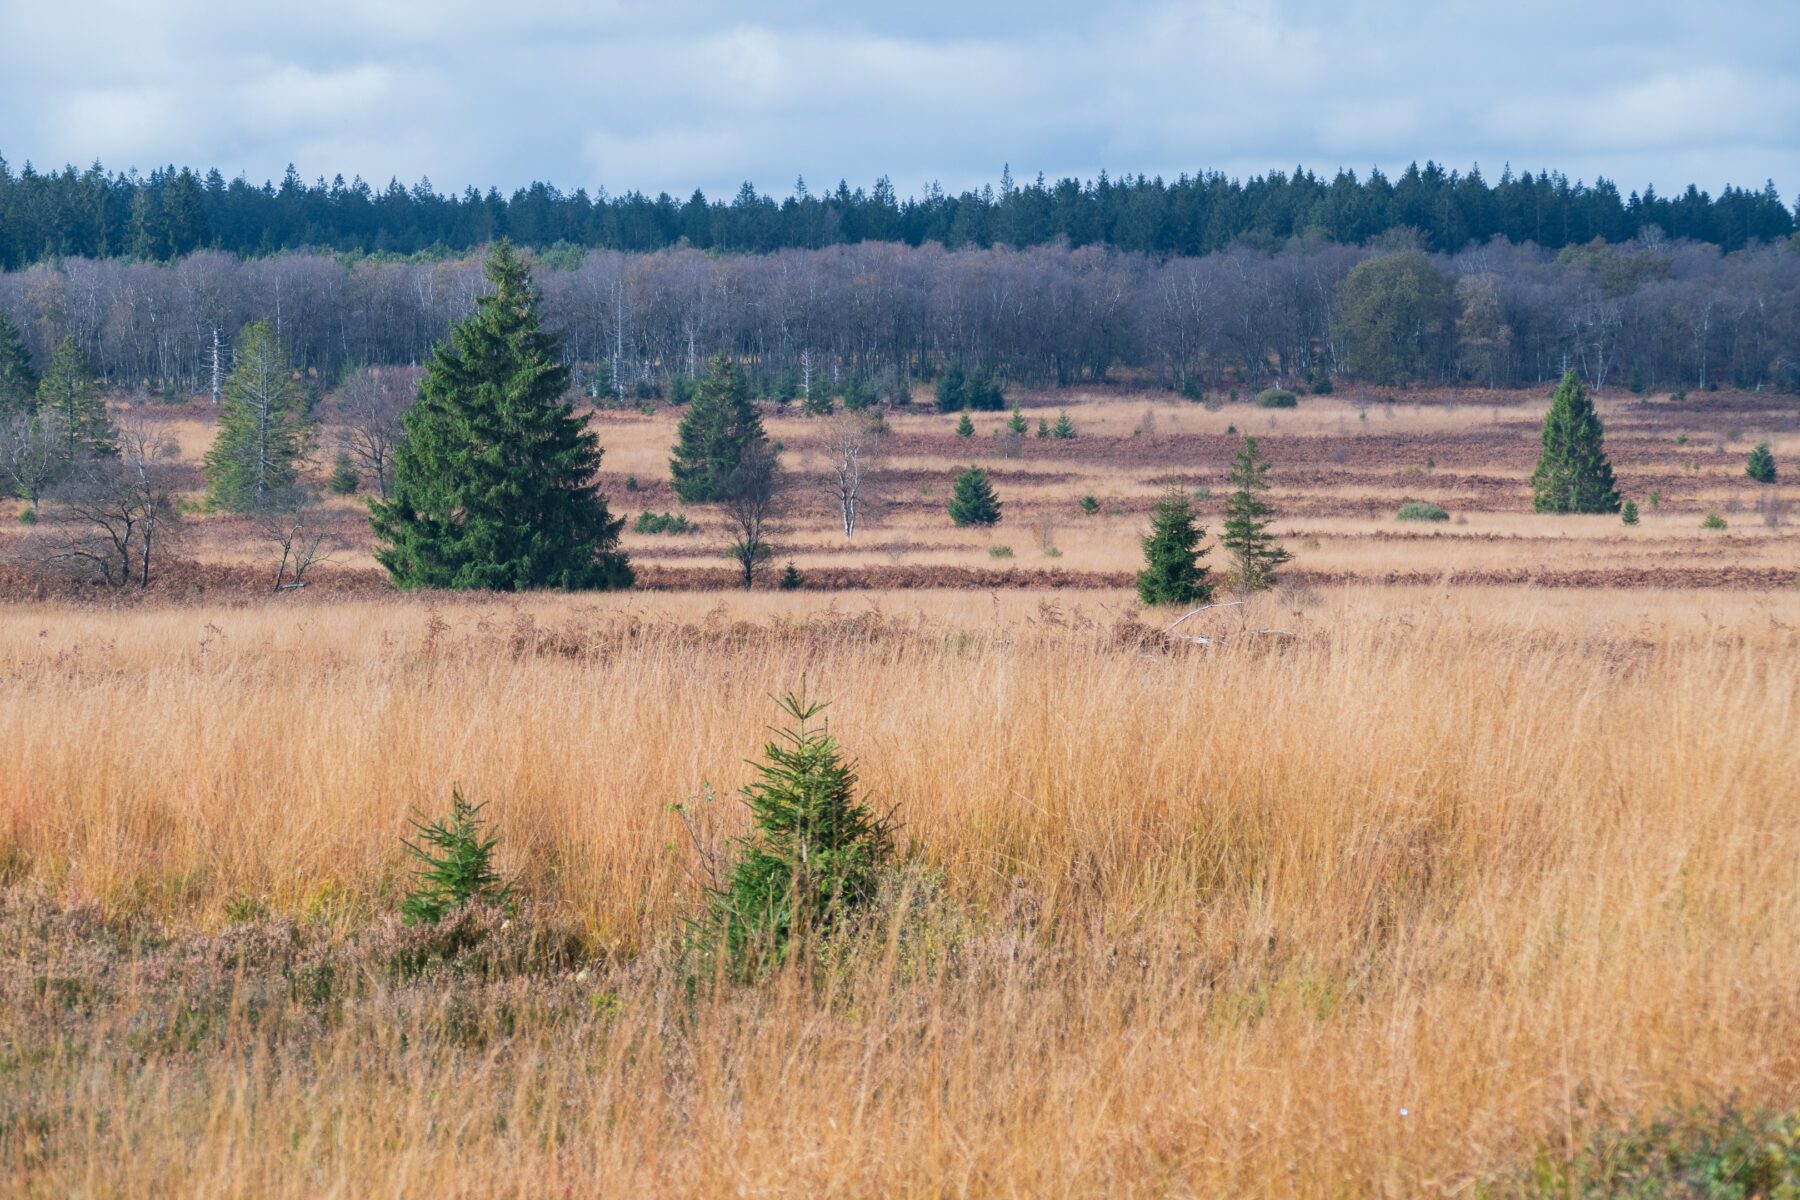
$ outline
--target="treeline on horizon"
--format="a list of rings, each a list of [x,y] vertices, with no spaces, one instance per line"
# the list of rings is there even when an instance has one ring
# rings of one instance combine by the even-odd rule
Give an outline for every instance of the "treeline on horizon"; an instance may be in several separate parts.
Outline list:
[[[1626,244],[1591,243],[1556,251],[1497,240],[1435,255],[1404,230],[1362,247],[1295,239],[1274,254],[1241,246],[1198,257],[1160,257],[1097,246],[966,249],[874,243],[730,256],[685,247],[640,254],[603,249],[535,255],[543,317],[579,387],[599,404],[677,398],[714,353],[736,359],[767,401],[835,393],[849,402],[906,401],[914,386],[955,365],[1028,388],[1122,380],[1212,397],[1273,382],[1318,388],[1329,383],[1515,385],[1553,382],[1572,366],[1592,386],[1664,391],[1729,386],[1800,391],[1800,237],[1734,251],[1647,234]],[[209,249],[166,263],[70,258],[0,275],[0,313],[10,316],[29,360],[42,372],[66,337],[114,387],[177,399],[208,390],[215,345],[228,351],[241,327],[266,320],[291,361],[325,391],[359,366],[420,364],[486,290],[476,256],[424,261],[300,252],[245,259]]]
[[[1016,183],[1006,171],[999,186],[952,194],[934,185],[903,199],[885,176],[872,187],[812,192],[801,182],[782,200],[744,184],[733,198],[570,192],[539,181],[505,196],[496,189],[439,193],[427,182],[376,189],[359,178],[304,183],[291,166],[279,184],[171,166],[143,175],[92,168],[15,172],[0,157],[0,270],[69,257],[168,261],[208,248],[248,258],[301,249],[383,255],[458,255],[502,238],[542,251],[555,246],[645,252],[680,246],[740,254],[874,241],[968,247],[1098,244],[1159,257],[1196,256],[1241,246],[1272,251],[1295,236],[1357,246],[1398,229],[1412,230],[1428,250],[1452,252],[1497,238],[1555,249],[1594,241],[1625,242],[1655,229],[1669,239],[1709,243],[1729,251],[1794,234],[1797,220],[1771,181],[1758,191],[1729,185],[1716,199],[1692,184],[1680,196],[1662,197],[1651,188],[1625,195],[1604,177],[1589,186],[1559,173],[1504,173],[1490,186],[1477,167],[1466,173],[1416,163],[1396,177],[1340,171],[1330,179],[1301,168],[1238,180],[1213,171],[1166,181],[1140,175]]]

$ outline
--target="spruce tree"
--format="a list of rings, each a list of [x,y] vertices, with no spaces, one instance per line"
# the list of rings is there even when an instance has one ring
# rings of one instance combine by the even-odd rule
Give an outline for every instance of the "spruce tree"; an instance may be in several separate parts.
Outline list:
[[[1051,433],[1054,438],[1066,440],[1076,438],[1076,431],[1066,409],[1060,411],[1058,420],[1052,428]]]
[[[292,490],[311,440],[312,428],[306,419],[304,396],[293,380],[291,367],[270,323],[257,321],[241,331],[235,351],[235,366],[224,383],[218,436],[203,460],[211,503],[230,512],[260,512]]]
[[[779,706],[794,724],[764,746],[763,762],[755,763],[756,779],[742,789],[741,798],[749,811],[751,832],[733,842],[734,861],[729,872],[711,894],[710,928],[702,928],[709,953],[724,952],[728,965],[743,975],[786,957],[793,937],[828,932],[874,900],[881,873],[893,855],[893,832],[888,818],[870,809],[858,798],[856,764],[846,758],[826,724],[812,721],[827,705],[807,698],[803,692],[781,696]]]
[[[394,456],[394,480],[389,499],[372,504],[371,524],[382,545],[375,555],[398,586],[504,590],[626,587],[634,581],[631,567],[617,547],[623,519],[614,519],[594,482],[603,455],[596,438],[566,399],[571,373],[559,358],[557,339],[541,329],[538,295],[526,264],[504,240],[489,254],[484,273],[494,288],[432,353],[415,404],[403,418],[407,436]]]
[[[8,314],[0,310],[0,420],[12,415],[35,413],[38,379],[31,365],[29,353],[16,326]]]
[[[958,476],[954,483],[953,494],[947,508],[954,524],[959,527],[972,525],[991,526],[1000,523],[1002,506],[985,472],[977,466],[972,466],[968,471]]]
[[[1274,569],[1292,557],[1267,529],[1275,511],[1262,496],[1269,486],[1265,477],[1270,463],[1262,458],[1255,437],[1246,437],[1232,464],[1229,479],[1236,488],[1225,506],[1225,517],[1220,543],[1232,555],[1238,586],[1247,591],[1260,590],[1276,583]]]
[[[1758,443],[1749,454],[1746,463],[1746,475],[1755,482],[1766,484],[1774,483],[1777,476],[1777,467],[1769,442]]]
[[[1593,404],[1574,369],[1568,371],[1554,393],[1542,430],[1543,452],[1532,479],[1535,511],[1550,513],[1617,513],[1622,504],[1603,445],[1603,429]]]
[[[947,413],[966,408],[965,383],[965,376],[960,364],[952,363],[945,366],[937,378],[935,390],[935,403],[940,412]]]
[[[1015,402],[1008,425],[1011,432],[1017,435],[1022,435],[1028,430],[1028,424],[1018,404]]]
[[[1001,385],[984,371],[977,369],[969,374],[963,389],[964,401],[967,408],[978,411],[1003,411],[1005,407],[1004,400],[1004,390]]]
[[[1147,567],[1137,575],[1136,585],[1139,598],[1146,606],[1203,603],[1210,598],[1213,588],[1207,578],[1210,569],[1199,562],[1206,552],[1200,545],[1206,531],[1197,525],[1189,498],[1180,489],[1171,488],[1158,504],[1152,519],[1151,534],[1141,539]]]
[[[968,413],[964,411],[955,429],[956,435],[962,438],[972,437],[975,431],[974,425]]]
[[[83,458],[108,458],[117,456],[116,431],[106,409],[100,383],[72,336],[64,339],[55,352],[48,368],[37,387],[37,410],[39,415],[54,414],[63,441],[62,460],[71,464]]]
[[[680,500],[687,504],[711,503],[721,499],[721,489],[743,459],[746,450],[753,444],[767,441],[760,414],[750,397],[749,385],[740,366],[725,355],[714,355],[678,425],[676,442],[670,464],[673,489]]]

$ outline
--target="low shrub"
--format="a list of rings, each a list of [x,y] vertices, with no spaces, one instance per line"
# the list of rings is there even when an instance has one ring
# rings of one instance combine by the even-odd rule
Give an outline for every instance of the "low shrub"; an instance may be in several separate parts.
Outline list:
[[[1419,521],[1440,522],[1449,520],[1449,514],[1442,506],[1428,502],[1408,502],[1400,507],[1397,513],[1397,519],[1405,521]]]
[[[1297,407],[1299,397],[1293,392],[1284,388],[1272,387],[1261,391],[1257,396],[1255,402],[1258,407],[1274,409],[1289,409]]]
[[[1728,1200],[1800,1195],[1800,1113],[1743,1112],[1729,1105],[1716,1112],[1681,1112],[1636,1128],[1598,1132],[1570,1155],[1543,1153],[1517,1186],[1504,1194],[1532,1197],[1713,1197]]]
[[[690,534],[698,531],[699,527],[696,523],[689,521],[684,514],[674,514],[667,512],[653,514],[647,511],[640,514],[633,526],[634,531],[641,534]]]
[[[1702,520],[1701,527],[1710,530],[1722,530],[1728,527],[1726,520],[1717,511],[1709,511]]]
[[[1002,544],[998,544],[988,547],[988,555],[995,559],[1010,559],[1014,557],[1014,552],[1010,546]]]

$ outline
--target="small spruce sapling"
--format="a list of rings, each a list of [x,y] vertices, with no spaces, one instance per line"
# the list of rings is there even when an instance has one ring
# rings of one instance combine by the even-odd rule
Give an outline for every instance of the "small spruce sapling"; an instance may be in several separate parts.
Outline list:
[[[1274,510],[1261,495],[1270,488],[1265,476],[1270,464],[1261,456],[1255,437],[1247,437],[1232,464],[1229,480],[1237,487],[1226,504],[1220,544],[1232,555],[1239,587],[1248,592],[1272,586],[1276,581],[1275,569],[1290,559],[1291,555],[1267,528],[1274,516]]]
[[[471,900],[502,904],[512,896],[511,886],[502,882],[492,863],[498,836],[483,836],[485,831],[478,817],[484,805],[472,805],[453,787],[451,812],[447,820],[412,822],[423,844],[404,842],[405,850],[418,861],[414,887],[400,906],[404,924],[437,924],[453,909]]]
[[[968,413],[964,411],[955,429],[956,436],[963,438],[968,438],[973,436],[975,428],[971,418]]]
[[[1623,504],[1621,514],[1622,523],[1627,526],[1634,526],[1638,524],[1640,519],[1638,507],[1634,501],[1626,500]]]
[[[826,723],[813,721],[828,705],[807,699],[803,685],[800,694],[784,694],[776,703],[793,723],[764,745],[763,760],[753,764],[757,777],[740,794],[750,813],[752,832],[734,842],[734,863],[711,895],[710,931],[736,972],[747,975],[760,965],[783,960],[794,937],[828,932],[874,900],[881,872],[894,854],[890,816],[875,814],[858,799],[856,763],[846,759]]]
[[[1761,484],[1770,484],[1775,482],[1777,477],[1777,466],[1769,443],[1765,441],[1757,444],[1748,455],[1745,472],[1750,479]]]

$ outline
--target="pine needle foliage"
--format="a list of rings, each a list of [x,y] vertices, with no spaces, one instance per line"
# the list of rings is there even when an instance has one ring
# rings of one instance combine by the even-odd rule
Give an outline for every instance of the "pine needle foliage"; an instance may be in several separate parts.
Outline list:
[[[972,466],[968,471],[958,476],[954,483],[952,497],[948,504],[948,511],[954,524],[959,527],[975,525],[990,526],[1000,523],[1002,505],[986,473],[977,466]]]
[[[36,395],[39,381],[31,365],[30,356],[17,327],[7,313],[0,311],[0,419],[18,415],[28,415],[36,411]]]
[[[1206,533],[1197,523],[1190,500],[1180,489],[1171,488],[1159,502],[1153,515],[1151,533],[1140,540],[1147,566],[1137,574],[1136,585],[1140,601],[1149,606],[1203,603],[1210,599],[1213,588],[1207,577],[1210,569],[1200,562],[1206,551],[1200,544]]]
[[[964,411],[955,429],[956,436],[963,438],[971,438],[975,432],[975,427],[968,413]]]
[[[61,453],[63,464],[72,464],[85,459],[114,458],[118,457],[117,432],[106,410],[101,383],[71,335],[60,343],[37,386],[36,410],[39,415],[54,414],[64,443]]]
[[[740,364],[724,355],[714,355],[678,425],[676,442],[670,462],[672,487],[677,497],[686,504],[712,503],[723,499],[728,483],[752,445],[767,442],[761,415],[751,398],[748,383]]]
[[[405,841],[405,850],[418,861],[414,887],[400,906],[405,924],[437,924],[453,909],[472,900],[501,904],[513,894],[510,885],[504,884],[493,865],[493,853],[499,837],[488,835],[478,816],[485,805],[471,805],[456,788],[452,791],[452,809],[447,819],[412,823],[419,834],[419,843]]]
[[[258,321],[244,328],[237,341],[234,367],[224,383],[218,435],[204,459],[210,502],[225,511],[262,512],[279,498],[291,494],[311,439],[311,425],[307,417],[304,393],[293,382],[291,366],[271,324]]]
[[[753,779],[740,794],[750,812],[751,832],[733,843],[733,865],[712,893],[708,930],[734,973],[751,974],[760,966],[783,962],[795,940],[829,932],[874,900],[880,873],[893,857],[893,832],[888,816],[875,814],[858,799],[856,763],[847,759],[824,721],[814,721],[828,704],[807,698],[804,683],[800,692],[783,694],[776,702],[791,723],[765,745]]]
[[[1775,483],[1777,476],[1777,466],[1769,443],[1765,441],[1756,445],[1748,455],[1746,463],[1746,474],[1751,480],[1763,484]]]
[[[603,456],[596,437],[568,400],[570,370],[560,359],[557,339],[541,329],[538,294],[525,261],[503,241],[486,262],[486,277],[494,289],[433,353],[419,389],[419,400],[403,418],[407,436],[394,456],[394,485],[388,499],[371,505],[371,524],[382,545],[375,554],[397,586],[516,591],[539,588],[600,589],[629,587],[634,579],[627,557],[618,547],[623,518],[613,518],[594,480]]]
[[[1604,447],[1604,432],[1592,400],[1574,370],[1570,369],[1556,389],[1542,431],[1543,451],[1532,478],[1534,510],[1543,513],[1619,513],[1622,503]]]
[[[1261,456],[1255,437],[1246,437],[1231,466],[1229,479],[1236,489],[1227,501],[1220,543],[1232,556],[1238,586],[1246,592],[1268,588],[1276,582],[1275,568],[1290,560],[1291,555],[1267,529],[1274,516],[1274,509],[1262,495],[1270,488],[1266,476],[1270,463]]]

